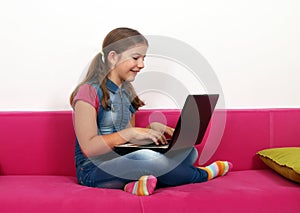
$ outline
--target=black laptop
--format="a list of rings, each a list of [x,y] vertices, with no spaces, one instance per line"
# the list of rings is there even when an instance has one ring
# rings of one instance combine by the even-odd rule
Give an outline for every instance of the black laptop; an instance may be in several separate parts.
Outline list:
[[[193,147],[193,146],[201,143],[202,141],[210,121],[212,115],[218,100],[219,96],[218,94],[205,94],[203,95],[188,95],[175,128],[172,138],[168,139],[168,144],[164,145],[157,145],[150,140],[138,142],[133,143],[129,142],[121,145],[115,146],[114,151],[120,155],[124,155],[131,152],[141,149],[150,149],[161,153],[165,153],[172,149],[175,150]]]

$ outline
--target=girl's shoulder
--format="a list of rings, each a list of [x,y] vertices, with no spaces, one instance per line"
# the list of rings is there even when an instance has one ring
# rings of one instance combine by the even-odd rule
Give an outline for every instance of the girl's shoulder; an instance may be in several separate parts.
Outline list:
[[[80,100],[90,104],[98,111],[99,107],[99,100],[97,88],[93,85],[88,83],[85,83],[80,86],[76,95],[74,98],[73,103],[74,106],[76,102],[76,101]],[[100,90],[101,92],[101,89]]]

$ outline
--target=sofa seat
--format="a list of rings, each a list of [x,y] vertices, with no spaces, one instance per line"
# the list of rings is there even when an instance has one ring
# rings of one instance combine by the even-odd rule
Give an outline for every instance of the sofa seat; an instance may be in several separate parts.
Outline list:
[[[1,190],[0,196],[1,204],[1,209],[5,212],[45,212],[85,212],[88,208],[88,213],[97,212],[102,209],[111,209],[115,212],[122,212],[125,208],[127,212],[160,212],[165,209],[169,212],[199,212],[203,209],[209,209],[213,212],[234,212],[252,213],[254,209],[257,212],[298,212],[300,205],[299,199],[300,195],[300,185],[292,182],[278,175],[274,172],[270,170],[246,170],[242,171],[234,171],[225,176],[208,182],[158,189],[153,196],[147,197],[140,197],[128,194],[120,190],[91,188],[78,185],[75,177],[69,176],[57,176],[15,175],[0,176]]]
[[[108,209],[113,209],[117,212],[121,212],[124,208],[129,211],[133,212],[137,210],[137,206],[140,206],[140,200],[135,196],[130,196],[121,190],[114,190],[86,187],[78,184],[75,176],[52,176],[44,175],[40,176],[36,175],[8,175],[6,176],[0,176],[0,194],[1,212],[40,212],[44,213],[67,212],[98,212],[102,209],[106,211]],[[128,196],[124,196],[125,193]]]

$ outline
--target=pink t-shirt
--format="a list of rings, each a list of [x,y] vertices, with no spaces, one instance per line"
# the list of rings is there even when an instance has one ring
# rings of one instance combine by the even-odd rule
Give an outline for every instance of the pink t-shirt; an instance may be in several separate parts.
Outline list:
[[[88,84],[83,84],[79,89],[75,97],[74,98],[73,102],[73,106],[75,106],[75,103],[79,100],[83,101],[90,104],[91,105],[95,108],[98,113],[100,106],[100,104],[99,99],[97,95],[97,93],[94,87]]]

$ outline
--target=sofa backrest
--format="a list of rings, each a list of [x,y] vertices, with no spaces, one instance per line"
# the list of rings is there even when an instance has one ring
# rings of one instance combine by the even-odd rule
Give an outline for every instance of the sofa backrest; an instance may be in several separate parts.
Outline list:
[[[209,163],[215,160],[222,159],[228,160],[234,162],[234,170],[263,169],[266,167],[259,158],[256,153],[262,149],[280,147],[291,147],[296,146],[300,147],[300,109],[254,109],[252,110],[227,110],[226,127],[222,136],[221,142],[213,156],[209,159],[208,163]],[[206,152],[203,148],[202,152]]]
[[[46,175],[75,175],[74,156],[75,135],[73,127],[72,116],[72,111],[55,111],[51,112],[0,112],[0,175],[18,175],[22,174],[27,175],[33,174]],[[216,160],[228,160],[234,162],[234,170],[259,169],[265,168],[256,155],[257,151],[271,147],[294,146],[300,146],[300,109],[255,109],[251,110],[226,110],[226,124],[219,141],[213,137],[211,129],[218,126],[216,117],[220,116],[218,111],[214,113],[212,121],[203,141],[198,147],[199,152],[199,160],[201,164],[206,164]],[[160,121],[174,127],[180,114],[180,110],[167,110],[142,110],[137,112],[136,119],[136,126],[145,127],[150,121]]]
[[[0,112],[0,128],[1,132],[0,141],[0,174],[9,175],[18,175],[22,174],[27,175],[33,174],[46,175],[75,175],[74,158],[74,152],[75,136],[72,121],[72,111],[63,111],[59,112]]]

